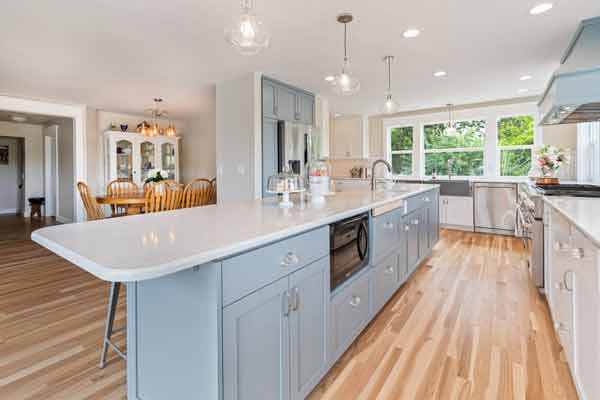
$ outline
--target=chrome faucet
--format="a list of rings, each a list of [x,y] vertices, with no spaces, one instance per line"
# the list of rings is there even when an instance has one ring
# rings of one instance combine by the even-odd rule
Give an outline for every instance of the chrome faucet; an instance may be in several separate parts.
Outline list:
[[[448,180],[451,180],[452,172],[452,168],[455,160],[452,158],[451,158],[447,160],[447,166],[448,176]]]
[[[392,167],[389,162],[383,159],[379,159],[375,161],[374,161],[371,168],[371,191],[375,190],[375,169],[377,165],[377,164],[382,163],[385,165],[390,173],[392,172]]]

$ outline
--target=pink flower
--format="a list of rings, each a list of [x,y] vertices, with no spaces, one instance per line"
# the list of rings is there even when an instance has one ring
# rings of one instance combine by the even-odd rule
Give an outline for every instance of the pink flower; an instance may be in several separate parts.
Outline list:
[[[540,165],[545,165],[546,163],[547,162],[543,159],[540,159],[539,161]]]

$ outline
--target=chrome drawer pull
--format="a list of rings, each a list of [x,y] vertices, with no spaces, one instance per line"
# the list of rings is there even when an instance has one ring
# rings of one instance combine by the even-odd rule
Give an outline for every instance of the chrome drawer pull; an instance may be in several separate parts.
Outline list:
[[[563,277],[562,286],[566,291],[571,292],[574,290],[568,286],[567,281],[567,274],[574,272],[570,270],[568,270],[564,272]]]
[[[569,250],[569,246],[565,243],[564,242],[556,241],[554,244],[554,249],[557,251],[564,252]]]
[[[349,303],[352,307],[357,307],[359,306],[361,302],[361,298],[359,296],[355,295],[353,295],[352,298]]]
[[[416,219],[412,221],[413,226],[414,225],[418,225],[419,223],[419,221],[420,220]]]
[[[572,254],[573,258],[578,259],[582,259],[585,257],[585,253],[584,248],[574,248],[576,249],[572,249]]]
[[[389,275],[393,274],[394,272],[394,268],[393,266],[389,266],[385,268],[385,273]]]
[[[428,197],[424,197],[423,200],[425,202],[430,202],[430,198]]]
[[[394,225],[394,224],[390,222],[386,222],[384,225],[384,228],[387,229],[393,229]]]
[[[297,311],[299,307],[300,303],[299,294],[299,289],[298,287],[294,287],[293,289],[293,293],[291,310],[293,311]]]
[[[280,264],[283,267],[289,267],[295,265],[299,263],[299,258],[296,254],[292,252],[288,252],[283,259]]]
[[[405,225],[404,230],[406,231],[410,231],[410,226],[409,225]]]
[[[282,303],[283,315],[285,316],[289,316],[290,312],[290,301],[291,297],[290,293],[287,290],[283,293],[282,298]]]

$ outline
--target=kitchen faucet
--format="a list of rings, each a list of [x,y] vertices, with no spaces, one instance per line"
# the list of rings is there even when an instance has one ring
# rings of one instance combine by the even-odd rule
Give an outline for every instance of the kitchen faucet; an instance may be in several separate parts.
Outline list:
[[[447,160],[447,166],[448,176],[448,180],[451,180],[452,172],[452,168],[455,160],[452,158],[451,158]]]
[[[389,162],[383,159],[379,159],[375,161],[374,161],[371,168],[371,191],[375,190],[375,169],[377,165],[377,164],[382,163],[385,165],[390,173],[392,172],[392,167]]]

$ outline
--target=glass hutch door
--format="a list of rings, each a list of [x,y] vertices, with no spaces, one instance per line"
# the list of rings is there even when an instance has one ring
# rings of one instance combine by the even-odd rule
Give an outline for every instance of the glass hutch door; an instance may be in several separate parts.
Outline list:
[[[161,145],[162,165],[161,169],[168,173],[168,179],[175,179],[175,148],[174,144],[170,143],[164,143]]]
[[[150,170],[156,168],[155,163],[155,145],[150,142],[142,142],[140,146],[141,160],[141,182],[143,183],[148,178],[148,174]]]
[[[119,140],[116,144],[116,170],[117,178],[122,179],[128,179],[133,180],[133,145],[130,141],[126,140]]]

